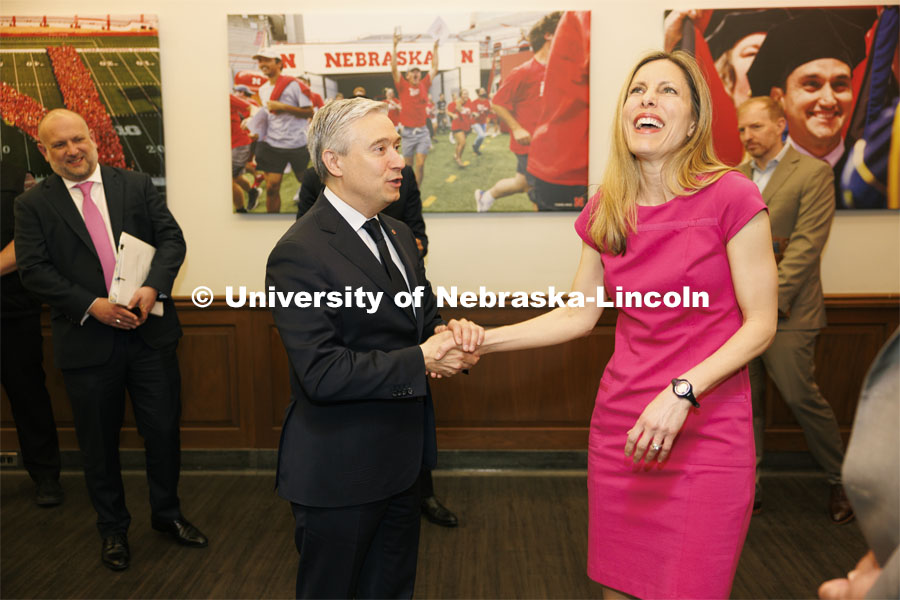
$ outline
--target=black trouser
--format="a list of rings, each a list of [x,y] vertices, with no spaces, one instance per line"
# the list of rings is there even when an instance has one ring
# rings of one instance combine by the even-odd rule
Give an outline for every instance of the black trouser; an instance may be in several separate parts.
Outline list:
[[[12,415],[16,426],[23,463],[32,479],[36,482],[48,479],[58,480],[60,472],[60,456],[57,432],[49,394],[45,385],[45,373],[42,367],[42,337],[39,313],[20,317],[5,317],[0,320],[0,379],[9,399]]]
[[[428,467],[423,466],[420,472],[419,480],[421,487],[421,495],[423,499],[434,496],[434,492],[432,472]]]
[[[98,517],[97,524],[101,537],[126,532],[130,523],[130,515],[125,504],[119,452],[119,436],[124,417],[126,388],[130,396],[138,430],[145,442],[146,464],[152,520],[165,521],[181,518],[177,488],[180,471],[180,375],[175,350],[177,342],[163,349],[154,349],[147,345],[136,331],[117,331],[112,355],[107,363],[99,366],[64,370],[63,375],[72,405],[76,431],[83,458],[87,488]]]
[[[539,211],[561,211],[580,210],[585,206],[587,198],[587,185],[566,185],[554,184],[537,178],[527,172],[526,178],[532,187],[529,193],[529,198],[537,207]]]
[[[411,598],[414,590],[420,525],[420,495],[418,479],[410,488],[388,498],[367,504],[333,508],[310,507],[292,503],[292,510],[295,517],[295,543],[300,555],[296,588],[296,598]]]

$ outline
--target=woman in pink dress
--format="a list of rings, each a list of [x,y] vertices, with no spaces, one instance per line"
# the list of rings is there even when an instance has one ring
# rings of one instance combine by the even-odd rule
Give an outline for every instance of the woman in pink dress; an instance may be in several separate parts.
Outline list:
[[[612,150],[601,187],[574,224],[584,244],[572,291],[592,299],[601,285],[614,300],[617,290],[641,293],[642,306],[619,306],[614,352],[601,380],[591,423],[588,460],[589,531],[588,576],[604,585],[604,598],[727,598],[749,523],[754,490],[754,456],[750,394],[746,363],[765,349],[775,333],[777,278],[766,208],[754,183],[718,161],[712,148],[710,95],[698,66],[688,54],[677,52],[651,54],[638,63],[622,92],[616,115]],[[527,322],[487,331],[480,353],[554,345],[590,333],[603,309],[588,301],[583,308],[560,308]],[[686,288],[691,306],[672,307],[676,298],[681,303]]]

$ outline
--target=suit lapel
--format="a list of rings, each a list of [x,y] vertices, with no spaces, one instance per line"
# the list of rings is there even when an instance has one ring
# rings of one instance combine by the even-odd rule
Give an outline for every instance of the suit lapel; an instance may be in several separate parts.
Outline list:
[[[762,196],[766,205],[769,205],[771,199],[775,194],[790,177],[796,169],[800,156],[793,148],[789,147],[783,158],[778,162],[772,175],[762,192]],[[738,168],[743,174],[752,180],[752,169],[751,161],[741,164]]]
[[[122,177],[113,169],[101,165],[101,175],[107,207],[114,239],[117,246],[123,229],[124,201],[124,182]]]
[[[362,271],[364,275],[390,297],[389,301],[393,305],[393,298],[396,291],[385,269],[369,248],[336,210],[322,192],[310,213],[315,216],[320,228],[324,231],[332,234],[329,244]],[[401,309],[411,317],[412,316],[407,309]]]
[[[45,194],[50,204],[58,213],[63,220],[99,260],[94,244],[88,232],[83,218],[77,209],[61,177],[53,175],[46,179],[43,184]]]
[[[797,164],[799,161],[799,155],[793,148],[789,148],[782,159],[776,167],[768,183],[763,191],[763,197],[766,204],[768,205],[775,194],[788,180],[797,168]]]

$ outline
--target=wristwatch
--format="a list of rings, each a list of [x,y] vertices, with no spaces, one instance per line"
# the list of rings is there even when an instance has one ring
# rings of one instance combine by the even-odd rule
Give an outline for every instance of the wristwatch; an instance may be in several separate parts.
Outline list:
[[[683,398],[689,401],[694,407],[698,408],[701,406],[694,395],[691,383],[685,379],[674,378],[671,381],[673,393],[680,398]]]

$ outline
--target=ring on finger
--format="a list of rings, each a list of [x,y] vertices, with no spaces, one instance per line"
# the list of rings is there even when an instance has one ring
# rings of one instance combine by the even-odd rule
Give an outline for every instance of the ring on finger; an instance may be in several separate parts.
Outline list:
[[[121,324],[121,320],[117,318],[116,321],[115,319],[116,324]]]
[[[662,449],[662,445],[660,444],[654,443],[649,447],[654,451],[658,451]]]

